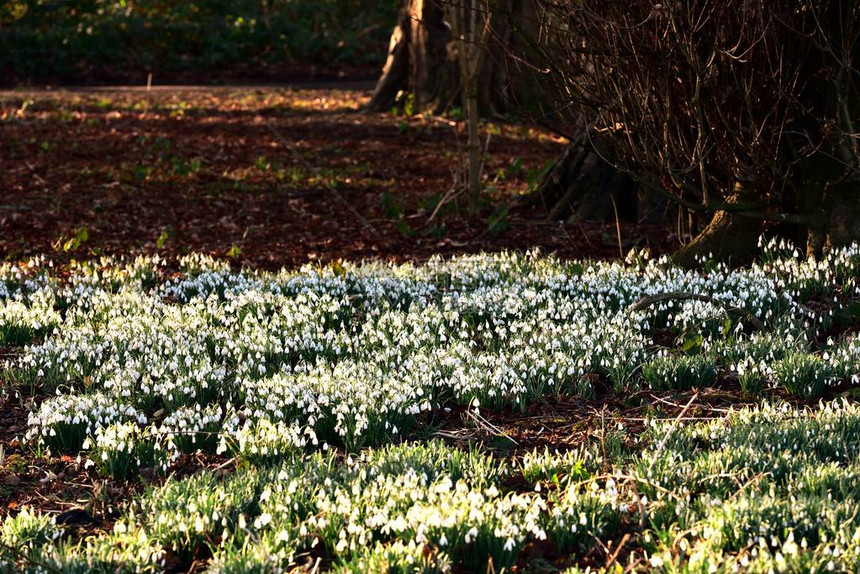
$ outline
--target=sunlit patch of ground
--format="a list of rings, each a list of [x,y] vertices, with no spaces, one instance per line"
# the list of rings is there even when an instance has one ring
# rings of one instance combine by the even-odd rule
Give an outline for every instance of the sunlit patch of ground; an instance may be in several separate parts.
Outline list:
[[[0,255],[8,261],[44,252],[62,260],[131,252],[173,254],[202,251],[267,268],[340,258],[425,259],[432,254],[537,248],[567,256],[611,257],[619,254],[614,220],[563,227],[544,223],[544,205],[516,200],[546,164],[560,153],[565,143],[553,134],[524,124],[486,123],[482,130],[490,139],[484,174],[486,204],[478,217],[467,217],[463,195],[437,208],[463,170],[464,125],[448,118],[397,113],[370,114],[359,111],[369,98],[368,89],[300,88],[237,88],[240,98],[228,87],[161,88],[148,92],[142,89],[0,92]],[[655,253],[674,247],[666,230],[624,225],[625,248],[649,245]],[[248,106],[265,118],[318,172],[321,180],[278,140]],[[72,252],[61,248],[86,229],[86,237]]]

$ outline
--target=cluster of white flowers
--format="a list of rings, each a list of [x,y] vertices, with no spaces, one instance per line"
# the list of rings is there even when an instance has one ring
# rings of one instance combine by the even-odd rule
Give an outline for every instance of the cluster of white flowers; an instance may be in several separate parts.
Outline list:
[[[16,515],[5,520],[0,525],[0,540],[4,547],[0,551],[0,555],[4,555],[6,551],[11,550],[27,551],[39,544],[56,540],[61,536],[62,532],[50,515],[34,512],[31,507],[25,506]]]
[[[851,403],[825,403],[814,413],[781,405],[744,410],[714,422],[654,424],[651,449],[636,457],[622,475],[594,476],[609,463],[592,459],[589,451],[528,453],[517,468],[528,486],[508,492],[501,477],[512,470],[482,456],[431,444],[360,450],[366,446],[402,440],[426,412],[458,405],[523,407],[547,394],[584,392],[586,375],[601,375],[619,386],[645,381],[657,388],[710,384],[716,372],[734,371],[747,391],[778,383],[808,397],[839,381],[860,379],[860,338],[854,335],[809,350],[839,302],[818,313],[801,304],[809,297],[846,300],[860,266],[858,246],[835,250],[821,261],[806,259],[779,243],[767,245],[765,260],[741,271],[709,263],[707,272],[687,271],[637,255],[627,263],[564,262],[534,255],[483,255],[431,260],[426,265],[342,264],[275,273],[232,272],[228,264],[195,254],[179,261],[181,273],[168,275],[158,257],[74,264],[69,279],[54,279],[44,261],[0,266],[0,337],[18,350],[3,377],[39,385],[51,394],[29,417],[27,438],[67,452],[90,449],[90,459],[107,474],[126,479],[145,466],[164,469],[173,455],[200,450],[237,455],[255,464],[222,481],[208,474],[171,481],[141,498],[111,534],[80,547],[39,555],[43,563],[81,571],[120,555],[137,569],[158,568],[167,549],[187,559],[205,544],[215,551],[215,570],[250,565],[265,570],[287,569],[294,557],[320,543],[346,572],[393,566],[443,571],[452,563],[478,571],[492,555],[494,568],[510,568],[526,543],[546,539],[585,556],[597,536],[616,537],[622,524],[644,523],[652,565],[676,565],[679,547],[691,566],[718,556],[723,563],[801,570],[822,566],[855,571],[860,564],[857,490],[860,479],[860,409]],[[58,531],[50,520],[23,513],[3,521],[3,539],[34,531],[32,546],[49,545]],[[655,329],[692,343],[700,356],[688,358],[655,346]],[[629,309],[640,298],[670,292],[695,293],[714,300],[664,300],[635,313]],[[727,306],[746,309],[765,323],[766,331],[747,336],[743,317],[725,314]],[[361,454],[342,463],[326,451],[331,443]],[[655,531],[672,534],[672,547],[648,539]]]
[[[21,263],[14,263],[8,262],[0,263],[0,300],[11,298],[21,298],[50,286],[53,282],[49,275],[50,271],[53,267],[53,263],[46,260],[45,255],[39,255]]]
[[[68,281],[55,281],[35,263],[32,269],[1,268],[8,293],[28,293],[0,300],[0,326],[18,324],[45,328],[41,342],[26,346],[7,366],[12,379],[39,384],[60,396],[47,400],[30,419],[30,437],[69,432],[93,434],[97,427],[125,419],[144,422],[159,410],[197,431],[235,433],[242,427],[244,445],[259,420],[299,434],[312,446],[337,443],[351,450],[401,437],[418,415],[441,407],[477,402],[488,408],[525,405],[545,394],[590,393],[587,374],[605,375],[619,388],[641,377],[644,364],[656,378],[676,378],[651,384],[656,387],[709,383],[713,377],[713,358],[692,366],[670,357],[656,364],[652,330],[662,329],[692,337],[710,357],[722,357],[751,389],[759,374],[779,382],[772,365],[783,358],[773,350],[786,341],[803,350],[811,335],[804,327],[821,322],[798,303],[799,297],[838,278],[844,282],[857,275],[858,247],[832,251],[822,262],[784,255],[739,271],[716,265],[706,273],[682,270],[663,260],[636,263],[565,262],[531,253],[468,256],[445,260],[434,258],[425,265],[343,264],[273,274],[232,272],[226,264],[199,255],[181,259],[182,274],[166,275],[163,260],[142,258],[124,264],[112,259],[76,266]],[[768,325],[769,342],[755,344],[742,333],[742,317],[727,331],[725,306],[697,300],[666,300],[632,314],[630,307],[641,297],[670,292],[696,293],[752,312]],[[860,372],[857,346],[846,342],[822,360],[846,377]],[[204,413],[231,403],[248,426],[229,425]],[[73,449],[83,438],[56,441]]]
[[[112,397],[102,392],[87,394],[61,394],[44,401],[36,412],[30,413],[28,420],[29,429],[25,437],[29,440],[38,438],[50,446],[70,451],[77,451],[82,447],[86,438],[95,433],[97,429],[108,426],[117,421],[132,420],[144,425],[147,421],[146,416],[131,405],[119,403]]]
[[[303,428],[296,423],[288,424],[282,421],[272,422],[265,418],[261,418],[255,422],[248,420],[241,426],[223,436],[218,448],[219,453],[227,452],[230,447],[225,437],[230,437],[235,441],[237,453],[249,460],[264,461],[280,460],[294,454],[302,452],[307,445],[318,445],[318,439],[310,427]]]
[[[89,466],[96,465],[102,473],[119,480],[129,479],[145,468],[165,472],[171,459],[162,439],[153,433],[153,427],[143,427],[136,422],[128,421],[97,428],[93,436],[85,439],[82,448],[91,451],[91,456],[85,465]]]
[[[638,503],[635,493],[624,492],[620,489],[614,478],[609,477],[600,486],[596,480],[583,485],[576,483],[549,498],[550,502],[547,521],[547,527],[554,541],[560,546],[576,549],[581,552],[587,551],[596,539],[600,539],[617,528],[624,514],[633,512]]]
[[[569,482],[578,480],[588,475],[590,465],[594,463],[595,455],[588,450],[580,449],[558,452],[551,452],[546,446],[543,451],[535,449],[524,454],[520,461],[520,468],[524,478],[527,482],[534,483],[541,481]]]
[[[658,424],[654,450],[646,452],[636,466],[641,481],[639,487],[651,500],[649,514],[656,527],[677,520],[692,526],[691,554],[730,563],[736,558],[742,560],[744,569],[755,563],[755,570],[765,571],[782,561],[789,561],[776,571],[818,571],[831,559],[840,571],[855,571],[860,564],[860,502],[850,493],[860,486],[860,467],[856,464],[860,448],[860,405],[843,400],[820,404],[817,410],[770,404],[734,412],[724,419],[698,423],[678,429],[671,423]],[[670,561],[669,552],[658,559]]]
[[[767,380],[773,378],[773,370],[769,363],[763,359],[758,360],[748,356],[741,359],[733,366],[733,370],[737,373],[740,384],[743,389],[748,392],[755,392],[759,391],[764,387]]]
[[[126,422],[96,428],[94,437],[87,437],[81,447],[86,450],[94,447],[102,452],[101,458],[106,461],[110,452],[125,453],[133,453],[135,448],[135,444],[140,438],[140,427],[134,423]]]
[[[687,389],[700,386],[711,386],[715,382],[716,374],[716,365],[713,358],[702,356],[687,356],[673,357],[662,355],[651,360],[643,365],[643,376],[651,388],[663,390],[668,389]]]
[[[847,380],[854,384],[860,383],[860,334],[855,333],[846,337],[836,345],[832,339],[827,341],[829,348],[824,352],[823,359],[831,365],[834,371],[834,375]]]
[[[354,553],[371,542],[379,532],[387,536],[401,537],[439,546],[464,545],[474,544],[483,547],[485,557],[487,547],[497,540],[507,553],[521,547],[527,539],[546,539],[546,533],[539,522],[546,505],[542,498],[536,495],[502,495],[494,485],[482,491],[474,489],[462,481],[454,482],[447,476],[433,482],[413,471],[398,475],[379,475],[371,480],[355,480],[321,492],[313,502],[320,513],[309,518],[306,526],[311,530],[331,531],[337,553]]]
[[[388,544],[377,542],[353,559],[335,570],[339,574],[364,574],[370,572],[384,572],[399,568],[412,572],[427,574],[444,574],[452,571],[452,561],[449,555],[443,550],[432,548],[412,540],[405,542],[398,540]]]
[[[570,542],[569,527],[557,533],[557,521],[549,515],[548,498],[538,493],[504,493],[497,487],[493,469],[488,469],[489,458],[464,459],[454,450],[436,443],[365,452],[357,461],[349,460],[343,465],[334,465],[331,459],[319,455],[285,464],[276,473],[235,478],[260,485],[257,511],[253,519],[239,517],[235,523],[238,528],[252,533],[253,547],[265,546],[275,553],[289,549],[292,553],[321,543],[343,562],[367,563],[369,551],[387,553],[391,545],[437,549],[441,552],[431,561],[445,563],[454,556],[470,570],[481,570],[491,555],[494,564],[509,568],[527,541],[543,540],[556,535],[562,545]],[[581,549],[587,549],[594,541],[594,533],[582,525]],[[174,518],[190,524],[193,517],[187,512]],[[230,535],[232,544],[244,536],[234,530]],[[596,502],[602,496],[595,493],[590,499]],[[216,488],[230,491],[230,484]],[[262,553],[254,549],[251,558]],[[397,561],[411,559],[402,555]],[[231,556],[226,547],[222,553]]]
[[[103,560],[101,549],[113,544],[133,570],[161,561],[165,551],[188,561],[204,546],[213,549],[213,571],[244,569],[287,572],[307,552],[326,552],[338,572],[386,569],[444,571],[452,567],[474,572],[492,566],[511,569],[528,543],[550,540],[560,552],[586,557],[599,540],[616,540],[633,524],[643,525],[641,547],[653,568],[720,567],[759,571],[856,571],[860,564],[860,502],[855,495],[860,484],[860,406],[843,400],[804,409],[782,404],[739,410],[717,420],[685,424],[672,420],[651,424],[650,448],[618,467],[596,474],[587,470],[570,482],[555,480],[557,472],[587,467],[588,454],[533,452],[517,467],[476,452],[467,453],[434,441],[363,450],[357,457],[301,453],[302,429],[260,421],[254,426],[231,413],[225,414],[226,425],[258,446],[292,444],[279,456],[257,451],[275,466],[243,468],[223,479],[202,472],[183,479],[171,478],[136,501],[111,533],[89,539],[87,550],[52,543],[51,536],[38,536],[31,545],[40,563],[71,565],[84,554]],[[125,422],[126,427],[99,433],[125,452],[139,426]],[[507,476],[515,471],[533,470],[534,487],[507,489]],[[606,469],[606,461],[597,460],[594,467]],[[43,516],[39,525],[51,526]]]
[[[41,336],[51,332],[56,325],[60,323],[61,317],[54,307],[55,302],[53,292],[49,289],[41,289],[31,293],[25,298],[21,297],[19,293],[12,297],[0,298],[0,343],[6,345],[19,345],[30,343],[34,337]]]
[[[219,441],[219,434],[223,427],[224,410],[219,404],[211,404],[201,408],[199,404],[192,406],[183,406],[166,416],[162,422],[154,432],[171,447],[176,450],[189,453],[199,450],[214,452]]]

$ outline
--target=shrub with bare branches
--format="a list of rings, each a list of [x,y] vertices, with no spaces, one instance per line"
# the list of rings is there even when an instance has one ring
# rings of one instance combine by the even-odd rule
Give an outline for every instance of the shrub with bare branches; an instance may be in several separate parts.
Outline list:
[[[602,143],[597,148],[614,167],[633,176],[640,184],[685,207],[713,217],[703,231],[676,256],[680,263],[691,263],[697,255],[733,256],[751,252],[761,231],[775,227],[805,237],[810,254],[860,238],[860,150],[858,127],[860,74],[856,66],[860,37],[860,4],[855,0],[684,0],[660,4],[650,0],[537,0],[540,33],[520,33],[530,49],[514,56],[520,71],[533,75],[541,90],[540,109],[574,133],[589,118],[598,118],[591,133]]]

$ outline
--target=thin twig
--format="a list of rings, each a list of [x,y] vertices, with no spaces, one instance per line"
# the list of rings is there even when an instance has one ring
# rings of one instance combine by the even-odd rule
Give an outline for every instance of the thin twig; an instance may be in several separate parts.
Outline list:
[[[671,436],[678,424],[680,418],[684,416],[699,394],[696,391],[673,422],[671,427],[664,436],[654,454],[655,458],[661,453],[667,442],[669,437]]]
[[[626,532],[620,543],[617,545],[615,550],[607,562],[605,568],[606,571],[609,571],[609,569],[615,562],[617,558],[620,551],[624,546],[630,538],[630,534]]]
[[[519,447],[519,443],[502,430],[492,424],[479,414],[467,409],[466,414],[470,417],[480,426],[486,430],[491,434],[504,437]]]
[[[682,408],[682,405],[669,401],[661,397],[651,394],[650,397],[657,401],[676,408]],[[713,407],[706,405],[700,405],[700,408],[714,412],[727,413],[732,412],[732,409],[724,409]],[[689,417],[682,420],[712,420],[724,417]],[[627,419],[631,421],[635,419]]]
[[[615,218],[617,237],[619,252],[619,256],[622,260],[624,257],[621,230],[620,221],[616,201],[613,195],[610,192],[610,197],[614,212]]]

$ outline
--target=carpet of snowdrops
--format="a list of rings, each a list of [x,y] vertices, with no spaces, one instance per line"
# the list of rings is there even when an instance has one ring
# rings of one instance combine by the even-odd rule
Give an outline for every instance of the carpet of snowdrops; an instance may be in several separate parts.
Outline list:
[[[421,265],[337,264],[270,274],[232,271],[228,264],[196,254],[169,264],[155,257],[78,263],[62,275],[42,260],[0,267],[0,346],[10,352],[2,371],[3,393],[39,394],[22,441],[39,456],[80,456],[90,471],[113,481],[140,481],[142,472],[158,477],[126,506],[113,527],[83,538],[55,523],[53,515],[25,508],[5,516],[0,527],[0,568],[39,572],[152,572],[188,569],[193,562],[215,572],[278,572],[300,568],[346,572],[499,572],[612,567],[675,572],[859,570],[860,557],[860,407],[849,399],[860,372],[860,335],[823,336],[854,315],[860,247],[837,250],[818,263],[771,242],[758,263],[738,271],[704,261],[703,271],[687,271],[633,252],[624,263],[563,261],[535,254],[496,254],[433,260]],[[580,443],[563,452],[536,450],[513,458],[445,444],[421,427],[429,413],[457,407],[474,411],[519,410],[564,394],[597,401],[596,381],[619,394],[634,388],[670,394],[719,384],[737,387],[760,404],[700,421],[654,418],[629,453],[608,458],[606,444]],[[176,476],[175,461],[195,451],[232,461],[231,472]],[[705,294],[703,299],[666,299],[634,312],[630,308],[643,297],[669,293]],[[731,307],[747,310],[766,325],[759,330]],[[656,344],[656,332],[672,334],[675,344]]]

